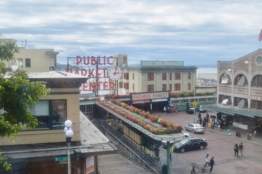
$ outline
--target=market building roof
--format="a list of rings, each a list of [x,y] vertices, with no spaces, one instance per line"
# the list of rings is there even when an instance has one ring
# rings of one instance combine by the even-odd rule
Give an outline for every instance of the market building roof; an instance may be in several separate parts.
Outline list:
[[[141,61],[140,64],[136,64],[130,65],[129,64],[128,69],[133,70],[182,70],[189,71],[187,70],[193,71],[191,70],[195,70],[198,68],[195,66],[185,66],[183,61]]]

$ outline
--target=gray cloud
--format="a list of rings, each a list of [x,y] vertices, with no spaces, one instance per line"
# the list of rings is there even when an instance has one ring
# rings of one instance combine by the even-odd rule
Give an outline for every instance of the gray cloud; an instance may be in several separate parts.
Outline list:
[[[22,1],[20,0],[2,0],[0,3],[0,32],[3,37],[9,37],[19,40],[28,40],[29,47],[47,47],[54,48],[61,51],[60,56],[61,61],[68,55],[84,54],[107,55],[121,53],[125,53],[129,55],[129,59],[133,62],[139,59],[154,58],[184,59],[190,64],[194,63],[199,64],[198,58],[210,64],[215,64],[218,58],[232,58],[236,57],[258,48],[257,35],[260,29],[262,22],[262,2],[258,0],[226,0],[201,1],[195,0],[182,1],[174,0],[115,0],[110,2],[107,0],[80,0],[76,1],[68,0],[33,0]]]

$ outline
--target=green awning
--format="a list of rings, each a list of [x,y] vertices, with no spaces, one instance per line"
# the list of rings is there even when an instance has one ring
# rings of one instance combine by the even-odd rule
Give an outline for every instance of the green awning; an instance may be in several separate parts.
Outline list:
[[[234,116],[235,115],[239,115],[249,117],[251,118],[260,117],[262,118],[262,110],[248,109],[242,109],[233,107],[227,108],[229,107],[222,107],[218,105],[214,104],[215,105],[203,105],[203,109],[204,109],[211,112],[219,112],[230,115]]]

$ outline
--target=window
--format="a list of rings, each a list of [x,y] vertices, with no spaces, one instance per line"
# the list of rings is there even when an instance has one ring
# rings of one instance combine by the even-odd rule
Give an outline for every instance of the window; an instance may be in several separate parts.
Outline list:
[[[52,129],[57,128],[63,128],[64,121],[66,120],[67,116],[66,100],[44,100],[40,101],[31,108],[32,115],[34,115],[38,120],[38,127],[41,128],[48,128]]]
[[[176,83],[175,86],[175,91],[180,91],[181,90],[181,86],[180,83]]]
[[[175,75],[175,80],[180,80],[181,78],[181,73],[180,72],[176,72]]]
[[[135,86],[136,85],[132,84],[132,90],[135,91]]]
[[[162,73],[162,80],[166,80],[167,78],[167,73],[163,72],[165,73]]]
[[[65,121],[67,117],[66,102],[65,100],[52,100],[50,101],[51,113],[50,111],[51,115],[52,119],[51,118],[52,122],[52,127],[54,128],[59,127],[57,128],[61,127],[61,124],[63,127],[64,121]]]
[[[134,73],[132,73],[132,74],[132,78],[134,81],[135,77]]]
[[[191,83],[188,83],[188,90],[191,90]]]
[[[124,73],[124,79],[128,80],[129,78],[129,73]]]
[[[153,81],[154,79],[154,72],[149,72],[148,71],[147,76],[148,81]]]
[[[48,116],[49,114],[49,102],[47,101],[39,101],[31,110],[32,114],[36,116]]]
[[[23,59],[22,58],[18,58],[17,61],[18,68],[23,68]]]
[[[167,89],[167,85],[166,84],[162,84],[162,91],[166,91]]]
[[[31,68],[31,59],[27,58],[25,60],[25,67],[29,68],[30,66]]]
[[[169,84],[169,91],[172,91],[172,84]]]
[[[191,72],[188,72],[188,79],[191,79]]]
[[[262,101],[252,100],[251,101],[251,108],[254,109],[262,109]]]
[[[147,88],[148,93],[149,92],[153,92],[154,90],[154,85],[148,85]]]
[[[129,83],[124,83],[124,87],[125,89],[129,89]]]
[[[169,75],[169,80],[172,80],[172,72],[170,72]]]
[[[119,82],[119,88],[123,88],[123,82]]]

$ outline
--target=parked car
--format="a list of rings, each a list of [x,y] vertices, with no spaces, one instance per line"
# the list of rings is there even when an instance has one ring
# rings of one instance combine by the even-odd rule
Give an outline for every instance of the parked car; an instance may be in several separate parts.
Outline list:
[[[189,114],[194,114],[195,112],[195,108],[188,108],[186,112]]]
[[[185,126],[185,130],[196,133],[204,133],[205,130],[206,129],[199,124],[197,123],[189,123],[189,124]]]
[[[202,150],[205,149],[208,145],[207,141],[201,138],[187,138],[185,139],[184,139],[177,143],[175,143],[174,148],[174,152],[183,152],[195,150],[200,150],[198,149]]]

